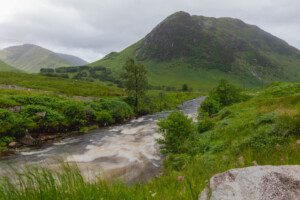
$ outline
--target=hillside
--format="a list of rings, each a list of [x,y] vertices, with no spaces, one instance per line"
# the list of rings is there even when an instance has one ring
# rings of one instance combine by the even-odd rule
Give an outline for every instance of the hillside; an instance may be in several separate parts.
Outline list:
[[[87,64],[88,63],[78,57],[63,54],[59,54],[51,51],[42,47],[30,44],[24,44],[24,45],[9,47],[4,49],[0,51],[0,59],[12,66],[18,69],[23,71],[32,73],[33,72],[39,72],[41,68],[46,67],[54,68],[64,66],[74,66]]]
[[[4,62],[0,60],[0,71],[11,71],[15,70],[15,69]]]
[[[253,94],[250,99],[224,108],[211,119],[211,126],[205,130],[198,131],[200,124],[194,124],[184,116],[176,112],[161,122],[169,127],[169,131],[177,131],[184,140],[175,140],[176,144],[181,144],[183,147],[180,152],[168,154],[165,164],[164,173],[145,184],[134,184],[130,186],[119,182],[113,183],[104,181],[86,182],[77,168],[63,166],[63,173],[54,173],[50,171],[40,170],[28,171],[25,176],[18,176],[19,181],[34,183],[28,187],[25,183],[18,187],[7,179],[0,183],[0,199],[39,199],[43,197],[47,199],[90,199],[94,197],[106,199],[179,199],[185,200],[198,198],[199,193],[203,190],[209,180],[214,174],[226,171],[233,168],[239,168],[256,165],[300,165],[299,127],[300,105],[300,83],[275,83],[263,90]],[[186,129],[198,126],[198,130],[192,129]],[[63,184],[58,180],[64,180]]]
[[[289,45],[284,41],[264,31],[256,26],[247,24],[240,20],[231,18],[215,18],[199,16],[192,16],[184,12],[177,12],[167,18],[153,29],[147,36],[119,53],[111,53],[102,59],[91,64],[91,66],[100,66],[107,67],[119,73],[125,61],[131,56],[147,66],[150,76],[150,83],[154,85],[180,86],[185,83],[190,85],[195,88],[211,88],[221,78],[227,78],[234,82],[247,86],[257,86],[272,81],[282,80],[289,81],[300,81],[300,51]]]

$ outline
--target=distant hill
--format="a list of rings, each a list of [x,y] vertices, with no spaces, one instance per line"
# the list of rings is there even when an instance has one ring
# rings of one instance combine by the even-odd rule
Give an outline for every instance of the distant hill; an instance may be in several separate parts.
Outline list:
[[[50,68],[54,68],[64,66],[71,66],[84,65],[88,63],[81,59],[74,56],[64,54],[60,54],[53,52],[49,50],[36,45],[28,44],[23,45],[10,47],[4,49],[0,51],[0,59],[12,66],[20,70],[27,72],[39,72],[41,68],[46,67]]]
[[[4,62],[0,60],[0,71],[15,71],[16,69],[10,66]]]
[[[132,57],[146,66],[149,72],[151,85],[157,85],[174,86],[179,87],[184,83],[188,84],[194,88],[211,88],[220,78],[226,78],[234,82],[247,86],[256,86],[273,81],[281,80],[284,81],[300,81],[300,54],[299,50],[291,46],[284,41],[264,31],[256,26],[247,24],[238,19],[228,18],[215,18],[200,16],[193,16],[184,12],[177,12],[167,18],[159,24],[144,38],[119,53],[113,53],[108,55],[102,59],[91,64],[91,66],[100,66],[107,67],[118,73],[127,59]]]

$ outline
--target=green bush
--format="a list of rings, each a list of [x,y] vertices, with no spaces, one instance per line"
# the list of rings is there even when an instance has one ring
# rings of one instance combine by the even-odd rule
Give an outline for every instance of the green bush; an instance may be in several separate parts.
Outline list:
[[[191,119],[190,119],[181,112],[177,111],[171,113],[168,117],[158,122],[159,128],[163,136],[164,137],[160,139],[159,138],[158,143],[162,145],[161,149],[163,154],[174,153],[184,153],[186,150],[187,152],[185,143],[189,137],[190,136],[192,135],[194,131],[194,127]]]
[[[113,118],[109,112],[105,110],[101,111],[96,113],[96,120],[98,124],[102,126],[106,126],[110,125],[114,123],[114,119]]]
[[[96,111],[102,111],[104,110],[109,112],[113,118],[116,123],[122,122],[127,119],[132,117],[134,114],[132,108],[126,103],[121,101],[113,100],[102,99],[102,100],[91,103],[91,108],[95,110]]]
[[[205,115],[206,112],[209,116],[212,116],[217,113],[219,112],[220,106],[219,102],[210,97],[206,98],[202,103],[200,109],[200,113],[198,114],[203,115]]]
[[[34,105],[30,105],[28,106],[24,106],[24,107],[21,112],[21,113],[24,117],[29,118],[36,123],[36,124],[35,128],[38,129],[46,131],[50,131],[50,132],[59,130],[61,126],[65,125],[65,117],[61,114],[56,111],[52,110],[51,109],[44,106]]]
[[[230,105],[234,103],[240,102],[242,99],[241,91],[233,85],[228,82],[229,81],[224,80],[220,80],[219,85],[211,91],[210,96],[211,97],[216,100],[218,101],[221,106],[226,106]]]
[[[63,113],[66,118],[67,122],[68,125],[74,129],[78,129],[79,127],[88,125],[88,123],[95,121],[95,113],[92,109],[88,109],[82,102],[69,101],[65,106],[63,109]]]
[[[0,134],[10,134],[17,137],[21,136],[25,133],[26,129],[30,129],[30,128],[34,127],[34,125],[33,121],[27,118],[15,113],[10,112],[4,109],[0,109]]]

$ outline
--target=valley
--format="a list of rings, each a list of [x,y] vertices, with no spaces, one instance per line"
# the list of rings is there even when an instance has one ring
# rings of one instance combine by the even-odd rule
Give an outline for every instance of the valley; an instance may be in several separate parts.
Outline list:
[[[64,48],[88,58],[99,55],[96,61],[90,62],[73,55],[58,53],[37,45],[28,43],[7,47],[0,50],[0,200],[69,199],[137,200],[152,199],[166,200],[181,199],[222,200],[226,199],[247,200],[265,199],[270,200],[297,199],[300,189],[300,50],[257,26],[232,17],[209,17],[178,11],[165,18],[143,37],[126,48],[118,52],[112,52],[101,58],[106,45],[118,46],[111,40],[100,40],[106,31],[110,33],[108,24],[97,33],[95,25],[100,15],[98,9],[92,21],[70,8],[74,13],[68,17],[84,18],[90,24],[80,27],[87,39],[80,42],[76,31],[69,31],[72,35],[64,39],[63,44],[68,44]],[[118,32],[110,35],[125,38],[125,33]],[[88,35],[89,30],[97,35],[97,39]],[[54,46],[60,37],[50,39]],[[139,26],[131,26],[136,32]],[[131,17],[126,14],[122,18]]]

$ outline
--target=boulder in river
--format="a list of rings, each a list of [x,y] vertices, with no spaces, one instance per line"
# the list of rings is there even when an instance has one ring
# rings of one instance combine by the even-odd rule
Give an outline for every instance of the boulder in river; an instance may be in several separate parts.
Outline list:
[[[254,166],[252,167],[237,169],[233,169],[226,172],[215,175],[210,179],[209,183],[199,197],[199,200],[300,200],[300,166]]]

